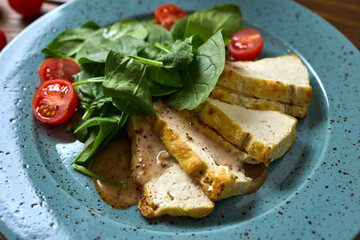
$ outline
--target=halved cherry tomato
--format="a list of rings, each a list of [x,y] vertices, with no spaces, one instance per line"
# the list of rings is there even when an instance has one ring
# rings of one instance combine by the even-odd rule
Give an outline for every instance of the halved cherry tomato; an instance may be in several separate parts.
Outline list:
[[[161,25],[168,30],[170,30],[172,26],[178,19],[183,17],[187,15],[187,14],[184,10],[173,4],[166,4],[156,8],[155,12],[155,16],[157,23]]]
[[[7,42],[6,36],[5,35],[3,31],[2,30],[1,28],[0,31],[0,51],[6,46]]]
[[[80,72],[80,68],[76,62],[71,59],[63,58],[65,59],[52,58],[48,58],[40,65],[39,72],[39,77],[41,82],[54,79],[66,79],[71,82],[73,82],[72,75],[76,74]]]
[[[32,103],[32,107],[33,113],[37,119],[45,123],[52,124],[52,125],[64,123],[66,121],[71,118],[74,113],[77,106],[78,100],[75,89],[70,82],[64,79],[56,79],[43,82],[37,90],[34,96]]]
[[[229,37],[232,41],[228,45],[227,47],[232,56],[237,60],[241,60],[245,61],[249,60],[253,60],[258,56],[259,56],[263,48],[263,40],[259,32],[255,29],[249,29],[243,29],[235,33]]]
[[[38,14],[44,1],[45,0],[8,0],[11,7],[16,11],[25,17],[30,17],[35,15]]]

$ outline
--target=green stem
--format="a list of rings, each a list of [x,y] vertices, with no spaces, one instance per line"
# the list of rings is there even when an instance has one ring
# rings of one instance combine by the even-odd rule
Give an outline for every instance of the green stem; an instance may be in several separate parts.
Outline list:
[[[91,177],[106,181],[117,186],[123,187],[123,183],[115,181],[115,180],[109,178],[96,173],[80,165],[74,164],[72,164],[73,168],[80,172],[81,172]]]
[[[170,51],[164,46],[158,42],[157,41],[154,45],[154,46],[167,53],[170,53]]]
[[[145,58],[137,56],[129,56],[134,59],[135,59],[140,62],[144,64],[149,65],[156,67],[163,67],[163,62],[158,61]]]
[[[106,102],[101,110],[100,117],[104,117],[108,109],[109,109],[110,103],[108,102],[107,104]]]
[[[88,108],[87,107],[82,117],[82,121],[83,120],[85,121],[88,120],[94,111],[95,109],[91,107]]]
[[[83,84],[94,83],[102,83],[104,81],[104,77],[94,77],[96,78],[92,78],[85,80],[77,82],[75,82],[71,85],[75,86],[73,87],[78,86]]]

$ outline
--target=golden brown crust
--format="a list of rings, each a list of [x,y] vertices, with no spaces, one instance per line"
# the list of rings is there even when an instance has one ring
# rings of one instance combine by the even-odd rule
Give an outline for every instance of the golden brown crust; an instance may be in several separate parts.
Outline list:
[[[144,217],[148,218],[152,218],[159,217],[155,214],[156,206],[154,206],[151,200],[151,198],[147,198],[144,194],[141,194],[140,199],[138,204],[138,208],[140,212]]]
[[[191,112],[195,115],[187,118],[191,118],[191,120],[195,128],[199,130],[200,132],[213,141],[216,142],[223,147],[228,151],[236,154],[240,156],[238,157],[241,158],[243,162],[253,163],[256,161],[248,155],[237,147],[229,142],[220,135],[214,130],[200,121],[196,115],[199,108],[194,111]]]
[[[207,100],[206,102],[197,108],[196,112],[198,112],[200,119],[206,124],[212,127],[222,136],[230,142],[237,145],[241,147],[242,144],[248,136],[248,135],[238,124],[234,122],[222,111],[208,102]],[[226,129],[218,126],[224,125],[222,124],[226,125]]]
[[[245,107],[246,108],[257,110],[269,110],[278,111],[300,118],[305,118],[308,111],[306,107],[294,105],[283,103],[276,101],[265,99],[256,98],[251,96],[248,96],[242,93],[220,86],[216,86],[211,93],[210,97],[214,99],[218,99],[218,100]]]
[[[214,203],[210,201],[202,191],[200,186],[191,181],[175,161],[171,164],[169,159],[170,164],[163,172],[154,174],[147,181],[139,180],[138,174],[143,175],[143,174],[136,166],[136,165],[142,157],[142,162],[150,163],[145,157],[151,157],[151,155],[143,155],[139,153],[142,144],[139,140],[143,139],[144,134],[149,133],[147,139],[151,138],[149,131],[149,126],[144,126],[148,122],[142,118],[144,117],[136,116],[132,116],[127,123],[126,129],[131,140],[132,144],[132,177],[136,184],[141,195],[138,205],[138,209],[143,216],[147,218],[154,218],[165,215],[176,216],[188,216],[196,218],[200,218],[206,216],[211,213],[214,207]],[[172,199],[168,196],[175,193],[175,197],[177,191],[191,195],[191,192],[197,195],[193,197],[197,200],[201,199],[201,201],[193,204],[186,197],[182,198],[178,196]],[[163,195],[163,191],[167,191],[168,197],[165,197]],[[180,175],[179,183],[176,181]],[[167,177],[170,181],[164,181]]]
[[[241,69],[237,63],[231,62],[227,62],[224,70],[220,76],[217,84],[224,87],[243,93],[257,97],[281,102],[305,107],[310,105],[312,90],[311,86],[291,84],[278,81],[262,79],[245,75],[241,75],[240,70]],[[301,62],[297,55],[295,54],[290,56],[296,56],[301,64]],[[286,56],[282,56],[278,58],[285,57]]]
[[[224,165],[218,166],[211,166],[198,155],[187,142],[171,129],[167,122],[163,120],[158,112],[158,116],[155,119],[148,117],[148,119],[154,131],[162,140],[164,144],[171,154],[173,156],[177,159],[182,169],[186,171],[196,182],[200,183],[204,192],[211,200],[216,201],[235,195],[238,195],[245,192],[246,188],[250,186],[251,180],[249,179],[244,182],[238,181],[236,176],[232,172],[229,167]],[[169,111],[173,111],[180,116],[184,118],[194,120],[191,124],[196,124],[194,117],[190,112],[185,110],[181,111],[168,107]],[[157,112],[157,107],[164,103],[156,102],[154,105]]]
[[[129,137],[131,141],[131,153],[132,151],[131,167],[132,171],[131,176],[137,187],[139,192],[141,193],[140,198],[138,205],[138,208],[140,212],[144,217],[149,218],[155,217],[154,214],[156,208],[151,199],[152,198],[147,198],[143,193],[143,186],[138,184],[135,179],[136,179],[136,175],[137,173],[136,168],[135,166],[138,161],[137,160],[139,156],[138,157],[136,134],[134,126],[134,119],[132,118],[138,118],[133,116],[129,120],[126,125],[126,130]]]
[[[210,214],[214,208],[214,204],[213,204],[208,207],[183,209],[176,207],[158,208],[153,204],[152,203],[151,198],[147,197],[146,194],[145,195],[141,195],[140,202],[139,200],[138,208],[141,213],[144,217],[152,219],[153,218],[155,218],[166,215],[173,216],[188,216],[194,218],[201,218],[206,216]],[[147,192],[145,189],[145,193]]]
[[[235,181],[236,177],[230,171],[227,166],[219,166],[214,171],[190,148],[186,142],[182,139],[170,128],[166,122],[161,119],[158,115],[155,119],[148,117],[148,119],[154,131],[162,140],[164,144],[169,151],[178,161],[182,169],[186,171],[195,181],[200,183],[204,191],[209,198],[214,201],[219,200],[224,197],[222,193],[228,185]]]
[[[254,158],[258,161],[263,163],[267,165],[272,161],[276,159],[281,157],[291,146],[294,141],[296,134],[296,128],[297,120],[290,116],[288,117],[293,119],[295,123],[287,136],[282,139],[276,146],[271,147],[266,144],[263,141],[259,140],[250,133],[244,131],[240,125],[234,121],[225,113],[220,109],[208,101],[207,101],[199,107],[195,112],[199,113],[199,118],[206,124],[212,127],[221,135],[227,140],[232,143],[238,146],[242,150],[249,155]]]

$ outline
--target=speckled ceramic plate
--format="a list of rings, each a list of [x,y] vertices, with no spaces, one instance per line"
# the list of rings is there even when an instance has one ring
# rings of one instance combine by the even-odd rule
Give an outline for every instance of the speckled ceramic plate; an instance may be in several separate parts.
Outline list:
[[[258,28],[264,37],[265,45],[262,57],[298,53],[309,70],[313,95],[308,117],[299,122],[295,144],[285,156],[272,164],[267,181],[259,191],[251,195],[235,197],[219,202],[210,216],[200,219],[165,217],[153,220],[143,219],[135,206],[127,210],[112,209],[100,200],[90,179],[74,171],[71,166],[74,156],[81,150],[81,145],[65,129],[65,125],[53,127],[42,124],[35,120],[31,112],[31,100],[38,84],[37,69],[45,57],[40,51],[52,38],[66,28],[77,27],[87,20],[93,20],[104,26],[122,18],[135,17],[142,19],[150,19],[155,8],[166,1],[78,0],[63,6],[39,19],[25,30],[5,48],[0,57],[1,98],[0,181],[0,230],[7,239],[138,239],[165,239],[169,238],[192,239],[230,239],[235,238],[250,239],[265,238],[284,239],[352,239],[360,232],[360,184],[359,119],[360,95],[359,91],[360,63],[360,52],[341,34],[323,20],[293,2],[281,0],[233,1],[241,5],[246,25]],[[218,0],[204,1],[173,1],[188,11],[203,9],[223,2]]]

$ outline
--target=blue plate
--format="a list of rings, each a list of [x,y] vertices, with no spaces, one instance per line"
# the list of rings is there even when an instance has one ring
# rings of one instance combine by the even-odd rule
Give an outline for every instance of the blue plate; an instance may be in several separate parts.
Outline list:
[[[236,1],[242,9],[246,26],[257,27],[266,41],[262,57],[298,53],[309,70],[313,94],[308,116],[305,120],[299,122],[295,144],[284,157],[271,164],[269,175],[265,185],[256,193],[246,196],[235,197],[219,202],[210,216],[200,219],[162,217],[152,220],[144,219],[135,206],[125,210],[114,210],[100,200],[90,179],[74,171],[71,166],[74,157],[81,150],[81,144],[65,131],[66,126],[49,126],[36,121],[31,112],[31,99],[39,83],[37,69],[45,57],[40,50],[58,34],[65,29],[78,27],[87,20],[93,20],[104,26],[123,18],[134,17],[141,19],[151,19],[155,7],[168,1],[130,1],[76,0],[60,7],[39,19],[26,29],[5,48],[0,56],[1,90],[0,94],[3,104],[1,108],[0,171],[0,230],[7,239],[127,239],[173,238],[188,239],[272,238],[279,239],[352,239],[360,232],[359,133],[359,101],[360,54],[358,50],[341,34],[326,22],[294,2],[281,0]],[[220,0],[202,1],[179,0],[174,2],[189,12],[220,4]]]

